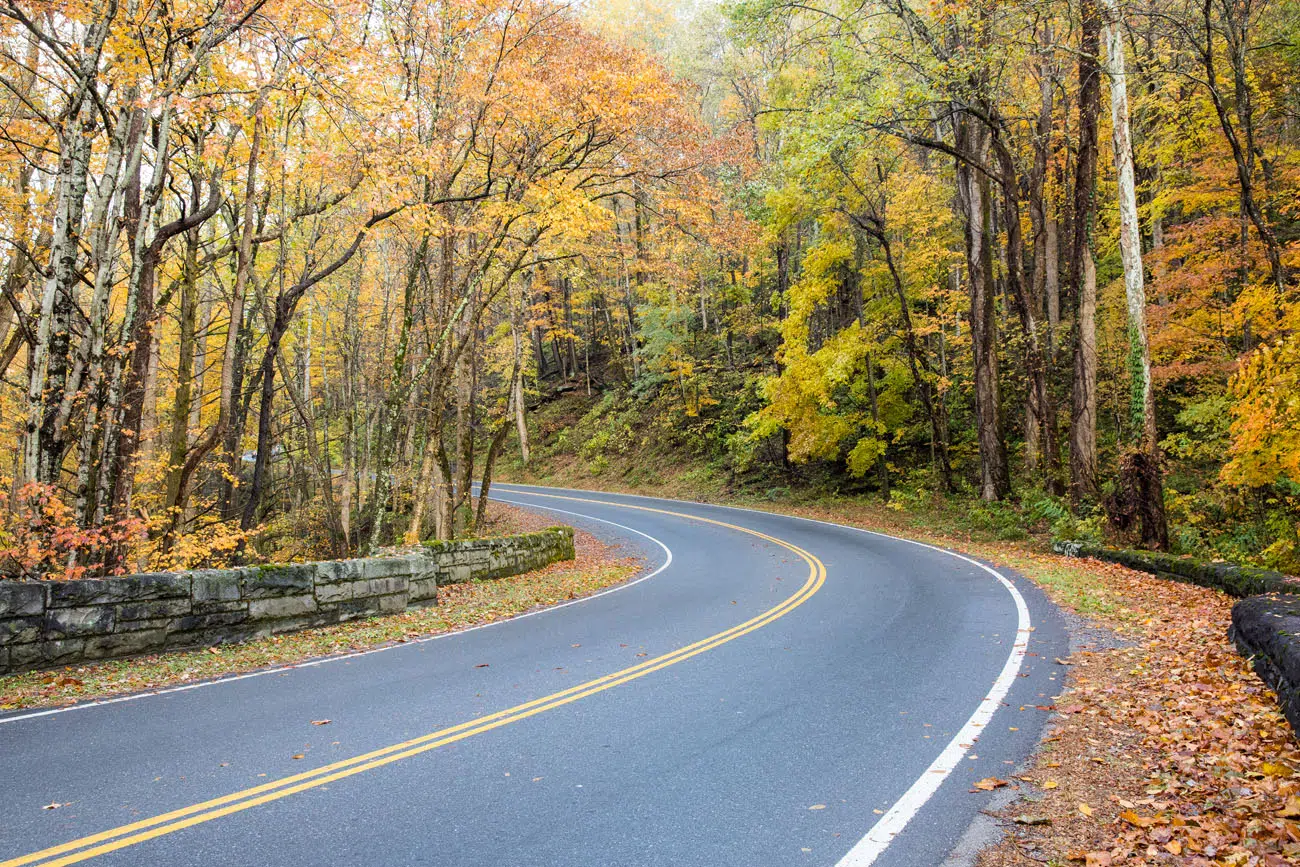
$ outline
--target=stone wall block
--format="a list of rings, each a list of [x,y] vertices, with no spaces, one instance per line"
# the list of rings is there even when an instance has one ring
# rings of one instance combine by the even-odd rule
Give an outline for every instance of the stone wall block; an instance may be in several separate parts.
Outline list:
[[[440,576],[442,583],[449,584],[462,583],[473,579],[474,577],[472,568],[467,565],[457,564],[453,564],[444,569]]]
[[[178,618],[172,617],[160,617],[137,620],[118,621],[113,632],[118,633],[156,629],[171,629]]]
[[[111,605],[95,605],[82,607],[51,609],[46,612],[44,623],[44,638],[49,639],[58,639],[90,635],[100,635],[112,632],[115,624],[115,611]]]
[[[44,662],[41,650],[44,642],[33,642],[31,643],[16,644],[8,646],[10,670],[16,671],[38,666]]]
[[[19,645],[19,647],[29,646],[37,648],[41,661],[46,664],[56,664],[76,661],[85,658],[85,638],[68,638],[64,639],[47,640],[30,645]]]
[[[198,614],[191,614],[177,618],[173,622],[173,630],[180,632],[188,632],[205,629],[235,626],[247,622],[250,616],[246,607],[239,610]]]
[[[413,572],[420,568],[423,555],[405,555],[402,556],[369,558],[363,561],[363,576],[368,579],[379,579],[398,576],[408,576]]]
[[[358,587],[357,595],[377,596],[400,593],[404,594],[408,591],[409,577],[406,573],[382,578],[373,578],[366,582],[364,595]]]
[[[191,601],[188,596],[184,598],[166,599],[157,599],[119,603],[115,608],[116,621],[120,624],[125,621],[134,621],[158,618],[168,618],[190,613],[191,607]]]
[[[342,601],[338,603],[336,610],[339,621],[351,620],[378,614],[380,610],[380,604],[379,597],[362,597]]]
[[[40,638],[44,623],[44,616],[25,616],[23,617],[8,617],[0,619],[0,645],[17,644],[35,641]]]
[[[421,602],[427,603],[437,601],[437,579],[435,574],[429,577],[419,578],[411,578],[408,587],[408,598],[412,603]]]
[[[243,569],[241,587],[243,596],[250,599],[293,596],[311,592],[314,586],[315,572],[315,564],[289,564],[291,565],[252,567]]]
[[[111,601],[110,579],[84,579],[73,581],[60,581],[48,582],[48,608],[76,607],[106,603]]]
[[[220,602],[211,602],[193,601],[191,607],[191,613],[196,614],[221,613],[236,611],[247,611],[248,605],[246,599]]]
[[[46,606],[46,596],[47,584],[42,582],[0,581],[0,618],[30,616],[38,616],[43,614]]]
[[[111,601],[140,601],[154,599],[177,598],[189,598],[192,590],[190,573],[185,572],[179,573],[162,572],[136,574],[107,580]]]
[[[161,648],[167,635],[167,629],[163,627],[150,629],[115,633],[105,635],[95,636],[85,639],[84,654],[90,657],[108,657],[140,653]]]
[[[235,643],[255,637],[256,631],[251,625],[237,625],[224,627],[208,628],[192,631],[170,631],[165,635],[164,644],[166,649],[174,649]]]
[[[195,603],[204,602],[227,602],[236,601],[241,598],[241,570],[231,569],[221,569],[219,570],[200,570],[192,573],[192,598]]]
[[[254,598],[249,601],[249,616],[252,621],[272,620],[281,618],[298,616],[315,612],[317,608],[317,602],[315,596],[311,594],[274,597],[264,598]]]
[[[379,605],[379,612],[388,614],[404,612],[408,605],[408,596],[405,592],[386,595],[377,597]]]
[[[352,599],[358,585],[365,586],[365,581],[350,581],[336,583],[318,584],[315,589],[315,596],[319,604],[335,603]]]
[[[315,564],[315,582],[318,588],[324,584],[330,584],[356,581],[364,577],[364,565],[366,561],[361,559],[354,559],[350,560],[328,561]]]

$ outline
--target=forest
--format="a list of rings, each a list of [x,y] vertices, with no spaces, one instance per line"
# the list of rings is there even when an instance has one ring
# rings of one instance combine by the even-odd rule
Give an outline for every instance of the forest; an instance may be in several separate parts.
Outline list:
[[[479,530],[495,477],[563,463],[590,479],[676,465],[719,478],[733,491],[827,490],[913,508],[958,508],[1015,524],[1047,521],[1056,535],[1300,570],[1300,6],[1291,0],[827,0],[821,3],[504,0],[210,0],[0,1],[0,575],[63,577],[353,554]]]

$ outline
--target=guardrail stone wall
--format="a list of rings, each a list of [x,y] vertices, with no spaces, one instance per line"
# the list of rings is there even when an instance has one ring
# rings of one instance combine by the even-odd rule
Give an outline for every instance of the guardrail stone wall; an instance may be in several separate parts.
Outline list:
[[[1075,541],[1057,541],[1052,545],[1054,552],[1070,557],[1086,557],[1115,563],[1140,571],[1144,571],[1166,579],[1195,584],[1222,591],[1237,598],[1266,593],[1281,593],[1300,594],[1300,579],[1271,570],[1220,562],[1204,562],[1157,552],[1111,549]]]
[[[1256,672],[1276,693],[1282,709],[1295,732],[1300,733],[1300,595],[1271,594],[1243,599],[1235,604],[1232,610],[1232,625],[1228,633],[1241,654],[1250,660]]]
[[[165,649],[228,643],[373,615],[400,612],[410,606],[436,604],[438,585],[516,575],[574,557],[573,528],[555,527],[540,532],[479,540],[429,543],[418,553],[338,561],[168,573],[150,573],[111,578],[67,581],[0,581],[0,674]]]
[[[1240,598],[1233,606],[1228,634],[1242,656],[1250,661],[1259,677],[1275,691],[1282,709],[1294,731],[1300,734],[1300,579],[1270,570],[1225,563],[1196,561],[1157,552],[1114,550],[1079,542],[1055,542],[1053,548],[1058,554],[1093,558],[1116,563],[1166,579],[1198,584]]]

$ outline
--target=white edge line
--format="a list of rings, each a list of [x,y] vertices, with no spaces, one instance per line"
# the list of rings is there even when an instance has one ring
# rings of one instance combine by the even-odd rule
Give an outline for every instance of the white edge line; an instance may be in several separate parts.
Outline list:
[[[989,692],[968,720],[926,770],[836,865],[836,867],[867,867],[875,861],[960,764],[993,716],[1014,683],[1026,654],[1031,621],[1027,606],[1021,594],[1012,582],[995,569],[966,556],[931,545],[907,539],[899,539],[956,557],[983,569],[995,577],[1012,595],[1017,608],[1018,624],[1016,639],[1004,666]],[[866,530],[861,531],[894,539],[899,538]]]
[[[967,721],[948,743],[940,754],[904,793],[836,865],[836,867],[868,867],[881,855],[960,764],[996,711],[1014,683],[1027,652],[1028,637],[1031,633],[1031,619],[1025,599],[1011,581],[994,568],[962,554],[922,542],[849,525],[744,507],[705,503],[694,503],[703,506],[752,512],[777,517],[790,518],[855,531],[915,545],[955,557],[982,569],[995,577],[1011,594],[1017,609],[1018,623],[1016,639],[1002,670],[987,694]],[[664,498],[642,497],[655,500]],[[581,491],[585,493],[610,493]],[[682,503],[691,501],[668,501]]]
[[[0,717],[0,725],[151,697],[177,693],[320,665],[459,636],[482,629],[493,627],[589,601],[599,597],[623,590],[659,575],[673,563],[673,552],[664,542],[649,534],[628,526],[602,518],[543,505],[502,499],[498,497],[495,501],[570,515],[608,524],[644,537],[658,545],[667,554],[664,562],[651,572],[633,580],[583,597],[530,611],[507,618],[458,630],[361,651],[324,657],[196,683],[130,694],[107,699],[87,701],[69,706]]]

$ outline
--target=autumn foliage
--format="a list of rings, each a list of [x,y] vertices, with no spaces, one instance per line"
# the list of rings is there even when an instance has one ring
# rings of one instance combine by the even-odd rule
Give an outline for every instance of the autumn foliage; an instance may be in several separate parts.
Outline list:
[[[13,454],[3,523],[12,541],[4,574],[184,567],[236,559],[342,554],[408,539],[470,532],[482,516],[470,508],[471,483],[488,480],[504,436],[524,413],[529,340],[566,340],[572,322],[541,323],[552,292],[582,293],[585,269],[606,268],[628,243],[610,232],[629,212],[670,214],[679,232],[729,222],[711,174],[729,148],[709,134],[692,109],[691,90],[649,54],[598,35],[551,0],[408,0],[395,4],[212,0],[166,5],[113,2],[81,6],[36,1],[11,4],[0,22],[1,189],[6,236],[0,305],[1,441]]]
[[[87,529],[78,526],[69,507],[61,499],[57,490],[49,486],[32,483],[21,487],[11,503],[8,493],[0,492],[0,508],[9,516],[6,525],[0,533],[0,574],[28,577],[76,579],[90,571],[94,574],[112,570],[106,566],[116,548],[135,545],[143,535],[144,522],[137,518],[129,518],[109,525]]]
[[[598,475],[620,460],[653,468],[686,457],[732,483],[770,491],[805,485],[941,506],[951,500],[1028,523],[1050,513],[1060,533],[1295,569],[1300,565],[1300,445],[1297,400],[1300,153],[1295,0],[1202,3],[876,0],[809,7],[752,0],[723,7],[621,0],[588,10],[544,0],[114,3],[92,5],[13,0],[0,17],[0,408],[11,535],[27,522],[18,490],[38,484],[69,510],[58,520],[93,537],[108,533],[107,570],[348,554],[404,540],[472,532],[483,516],[471,488],[539,457],[573,456]],[[589,400],[561,443],[547,410],[575,394]],[[83,556],[50,552],[41,568]],[[144,522],[130,541],[112,528]]]

